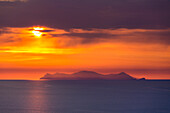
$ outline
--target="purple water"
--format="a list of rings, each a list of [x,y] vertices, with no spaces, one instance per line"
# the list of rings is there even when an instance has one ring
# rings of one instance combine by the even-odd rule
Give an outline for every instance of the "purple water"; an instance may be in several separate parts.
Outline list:
[[[170,113],[170,81],[30,81],[0,80],[0,113]]]

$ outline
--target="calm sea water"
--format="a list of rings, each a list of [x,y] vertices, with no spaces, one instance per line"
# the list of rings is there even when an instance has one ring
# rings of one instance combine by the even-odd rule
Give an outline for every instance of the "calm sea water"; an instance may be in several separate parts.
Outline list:
[[[0,113],[170,113],[170,81],[25,81],[5,80],[7,81],[2,80],[0,83]]]

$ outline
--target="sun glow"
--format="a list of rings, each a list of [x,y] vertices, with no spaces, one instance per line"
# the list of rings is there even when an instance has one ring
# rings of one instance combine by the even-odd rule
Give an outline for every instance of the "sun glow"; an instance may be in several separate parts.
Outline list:
[[[40,27],[35,27],[32,29],[37,30],[44,30],[44,28]]]
[[[43,33],[41,31],[45,29],[41,27],[33,27],[32,33],[38,38],[40,38],[41,37]]]

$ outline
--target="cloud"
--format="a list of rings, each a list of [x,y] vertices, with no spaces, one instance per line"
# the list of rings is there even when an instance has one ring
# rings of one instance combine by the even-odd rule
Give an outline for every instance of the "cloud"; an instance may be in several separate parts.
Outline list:
[[[125,28],[115,29],[72,29],[67,30],[62,29],[48,28],[47,27],[43,30],[37,30],[42,33],[42,35],[44,46],[48,46],[54,48],[63,48],[67,47],[68,48],[72,47],[85,46],[101,43],[109,42],[110,43],[118,43],[137,44],[160,44],[166,46],[170,45],[170,38],[169,40],[170,33],[170,29],[129,29]],[[37,41],[37,40],[32,32],[32,28],[23,27],[25,28],[13,28],[7,27],[9,28],[4,28],[0,29],[0,36],[1,44],[17,45],[18,46],[27,45],[28,47],[31,43],[31,45]]]
[[[169,4],[170,4],[168,0],[88,0],[79,2],[78,0],[72,1],[74,0],[50,0],[52,1],[44,0],[30,0],[27,2],[17,3],[10,6],[4,4],[0,6],[0,26],[21,27],[31,26],[36,25],[42,25],[51,27],[56,28],[68,29],[73,28],[83,28],[81,29],[90,28],[132,28],[134,29],[139,28],[146,29],[151,28],[155,29],[162,28],[170,28],[169,20],[170,16],[169,15],[169,9],[170,11]],[[24,1],[22,0],[11,0],[14,1]]]
[[[6,9],[10,8],[8,9],[13,8],[14,8],[20,4],[21,3],[25,3],[29,0],[0,0],[0,10],[2,7],[2,9],[6,8],[4,9],[8,8]]]
[[[0,2],[18,2],[18,1],[22,2],[26,2],[28,0],[0,0]]]
[[[92,39],[99,38],[97,39],[102,38],[106,38],[115,36],[115,35],[104,33],[71,33],[69,34],[64,34],[65,36],[76,37],[85,38],[89,39],[94,38]]]
[[[158,44],[169,45],[170,43],[170,38],[169,40],[170,33],[170,29],[133,29],[122,28],[118,29],[88,29],[90,30],[82,29],[71,29],[68,33],[56,35],[54,34],[51,36],[58,37],[68,37],[76,41],[76,39],[81,39],[81,41],[79,40],[81,44],[95,43],[104,42],[121,43],[135,43],[152,44]]]

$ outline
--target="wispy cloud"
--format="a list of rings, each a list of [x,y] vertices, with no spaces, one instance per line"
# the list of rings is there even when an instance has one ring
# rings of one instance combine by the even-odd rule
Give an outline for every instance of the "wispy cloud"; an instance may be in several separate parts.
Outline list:
[[[158,44],[162,45],[167,46],[170,44],[170,38],[169,40],[170,33],[170,29],[129,29],[125,28],[115,29],[87,29],[89,30],[83,29],[74,29],[66,30],[62,29],[48,28],[46,27],[45,29],[41,30],[36,30],[36,31],[41,33],[42,35],[40,39],[37,39],[32,31],[34,29],[30,28],[1,28],[0,32],[1,34],[1,41],[0,43],[3,45],[22,47],[23,46],[30,46],[34,44],[39,42],[39,43],[42,47],[61,48],[69,48],[86,45],[87,46],[93,44],[109,42],[110,43],[116,43],[137,44]]]
[[[27,0],[0,0],[0,2],[25,2],[29,0]]]

